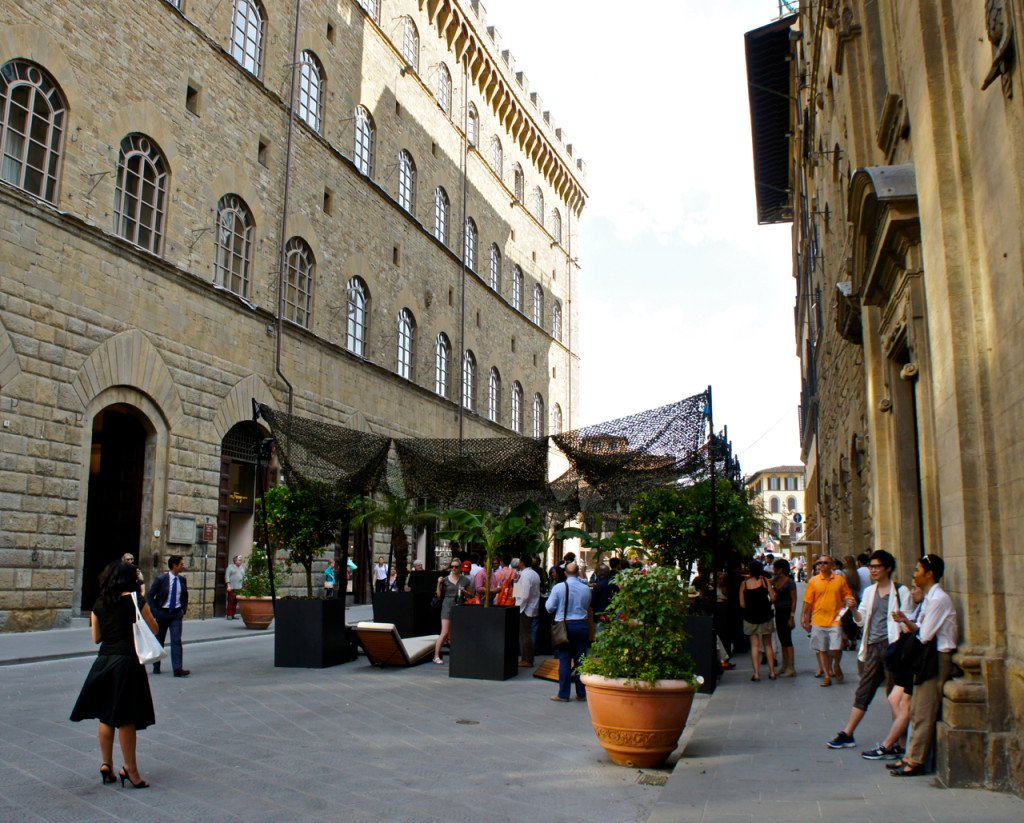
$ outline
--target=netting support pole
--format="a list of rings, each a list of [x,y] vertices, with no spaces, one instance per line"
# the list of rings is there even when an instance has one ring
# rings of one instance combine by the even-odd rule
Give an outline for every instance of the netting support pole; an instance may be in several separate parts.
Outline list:
[[[710,603],[717,603],[715,592],[719,570],[719,563],[720,557],[717,532],[717,496],[715,466],[715,433],[713,417],[712,387],[709,383],[707,390],[707,416],[710,436],[708,453],[709,459],[710,501],[711,506],[710,517],[710,533],[712,552],[712,573],[707,576],[708,580],[706,586],[710,596]],[[713,630],[716,637],[721,637],[723,628],[718,623],[718,608],[712,610],[713,620]]]
[[[252,397],[253,422],[257,440],[255,452],[257,496],[260,516],[257,526],[259,535],[258,539],[264,550],[268,566],[269,583],[272,608],[276,609],[276,596],[274,568],[274,559],[270,552],[269,537],[265,507],[261,501],[266,491],[266,480],[264,464],[264,459],[269,464],[272,439],[263,439],[257,422],[261,415],[258,402]]]

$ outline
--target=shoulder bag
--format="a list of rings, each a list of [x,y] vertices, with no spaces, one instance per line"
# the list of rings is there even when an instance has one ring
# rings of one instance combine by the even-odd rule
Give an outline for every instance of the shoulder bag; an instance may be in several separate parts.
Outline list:
[[[167,652],[145,622],[140,611],[137,594],[133,591],[132,595],[136,619],[133,625],[133,636],[136,653],[139,663],[144,665],[151,662],[156,662],[167,656]]]
[[[563,649],[569,646],[569,638],[567,628],[567,613],[569,594],[568,581],[565,584],[565,597],[561,621],[556,621],[552,623],[551,634],[552,646],[556,649]]]
[[[510,573],[501,585],[495,600],[495,606],[515,606],[515,599],[513,595],[514,577],[514,573]]]

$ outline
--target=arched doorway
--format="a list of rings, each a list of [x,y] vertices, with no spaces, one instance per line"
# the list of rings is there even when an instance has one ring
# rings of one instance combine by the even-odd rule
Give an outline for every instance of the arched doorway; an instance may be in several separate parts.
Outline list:
[[[84,552],[81,608],[82,612],[90,611],[98,592],[98,576],[105,566],[127,552],[134,555],[138,562],[142,537],[142,516],[147,439],[149,432],[140,411],[131,406],[119,403],[108,406],[98,413],[93,420],[89,472]]]

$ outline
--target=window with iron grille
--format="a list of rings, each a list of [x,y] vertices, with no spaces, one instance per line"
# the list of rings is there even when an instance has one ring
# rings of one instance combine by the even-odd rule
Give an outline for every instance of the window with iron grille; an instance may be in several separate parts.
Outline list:
[[[520,434],[523,434],[523,390],[521,385],[517,380],[512,384],[511,395],[511,423],[513,431]]]
[[[360,105],[355,112],[354,162],[359,171],[366,176],[372,177],[373,171],[375,148],[375,128],[372,118],[367,110]]]
[[[542,191],[539,187],[535,187],[532,194],[532,203],[531,208],[533,216],[543,225],[544,221],[544,199]]]
[[[40,66],[23,60],[13,60],[0,67],[0,179],[27,192],[50,202],[56,201],[63,146],[67,106],[55,82]]]
[[[562,220],[561,215],[558,209],[554,209],[552,214],[551,231],[552,236],[555,242],[561,244],[562,240]]]
[[[514,195],[517,202],[525,203],[525,176],[522,167],[517,162],[514,167]]]
[[[357,356],[365,357],[366,353],[367,325],[367,313],[369,294],[366,284],[358,277],[353,277],[348,282],[346,291],[347,295],[347,310],[346,349]]]
[[[562,432],[563,426],[562,411],[559,404],[556,403],[552,409],[551,430],[553,434],[558,434]]]
[[[292,237],[286,245],[285,281],[283,313],[286,319],[306,328],[311,327],[311,320],[315,264],[312,251],[306,242],[301,237]]]
[[[557,301],[553,304],[552,311],[552,322],[551,331],[552,337],[559,341],[562,339],[562,313],[561,304]]]
[[[254,229],[254,223],[251,212],[244,200],[236,194],[227,194],[220,199],[217,206],[217,226],[215,242],[214,283],[242,297],[248,297],[250,288]]]
[[[467,140],[470,146],[477,147],[479,138],[479,125],[480,127],[479,115],[474,104],[470,102],[467,112]]]
[[[478,234],[477,227],[472,218],[467,217],[464,228],[464,263],[471,270],[476,271],[477,265],[477,252]]]
[[[397,373],[402,377],[408,380],[413,380],[414,359],[415,319],[409,309],[403,308],[398,317],[397,356]]]
[[[544,436],[544,403],[540,393],[534,395],[532,407],[532,436],[535,438],[540,438]]]
[[[543,322],[544,300],[543,290],[540,284],[535,284],[533,290],[533,322],[542,327]]]
[[[380,0],[359,0],[360,5],[371,19],[378,23],[380,22],[380,10],[381,12]]]
[[[476,358],[471,350],[466,350],[463,360],[462,404],[464,408],[473,411],[476,407]]]
[[[419,71],[419,61],[420,43],[418,31],[411,17],[405,16],[404,21],[402,51],[403,56],[410,67],[418,73]]]
[[[317,133],[321,132],[323,117],[324,83],[324,74],[322,66],[314,53],[306,49],[302,54],[300,60],[300,70],[298,102],[298,116]]]
[[[512,275],[512,305],[514,309],[521,311],[523,299],[523,274],[522,270],[518,265],[514,265]]]
[[[451,110],[452,96],[452,78],[448,69],[444,63],[440,63],[438,74],[438,83],[437,98],[439,106],[446,114],[450,114]]]
[[[490,245],[489,260],[489,286],[496,292],[500,293],[501,285],[501,254],[496,244]]]
[[[160,149],[145,135],[136,133],[127,136],[121,141],[115,190],[114,217],[114,233],[136,245],[154,253],[160,253],[163,241],[167,189],[169,177],[166,162]]]
[[[451,350],[451,344],[446,334],[442,332],[437,335],[435,346],[435,392],[442,397],[449,398]]]
[[[501,377],[496,367],[492,367],[489,372],[488,389],[488,410],[487,415],[489,420],[493,422],[500,422]]]
[[[231,56],[246,70],[257,77],[261,76],[264,50],[264,35],[266,16],[262,6],[257,0],[235,0],[234,4],[231,41]]]
[[[447,194],[442,187],[438,187],[435,191],[435,217],[434,234],[435,238],[447,246],[449,245],[449,220],[450,202]]]
[[[405,150],[401,150],[399,157],[399,177],[398,196],[399,204],[410,213],[414,213],[415,203],[416,181],[416,166],[411,154]]]

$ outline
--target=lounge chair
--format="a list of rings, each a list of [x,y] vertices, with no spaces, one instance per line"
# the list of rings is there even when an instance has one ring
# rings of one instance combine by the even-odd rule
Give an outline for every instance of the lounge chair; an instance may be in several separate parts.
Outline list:
[[[375,666],[383,667],[387,666],[408,667],[416,665],[432,658],[437,635],[424,636],[402,639],[394,623],[361,622],[356,625],[354,632],[358,643],[363,649],[369,662]]]

